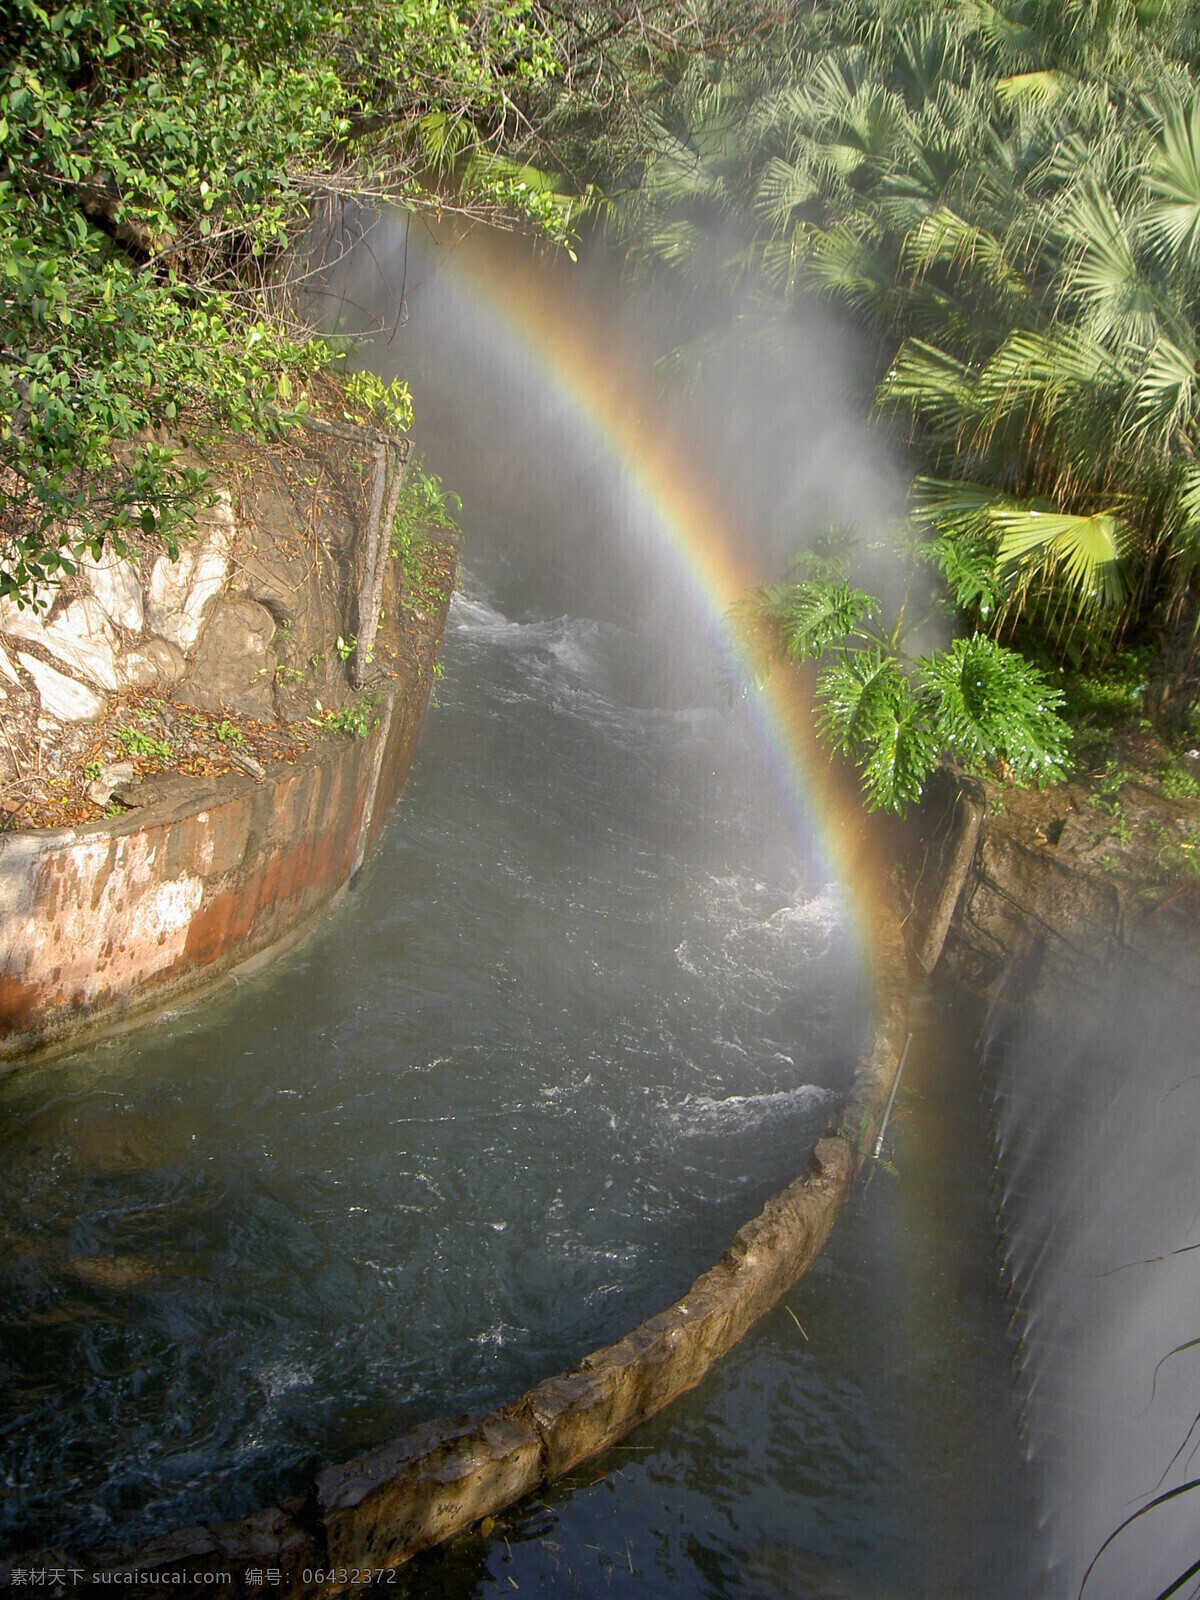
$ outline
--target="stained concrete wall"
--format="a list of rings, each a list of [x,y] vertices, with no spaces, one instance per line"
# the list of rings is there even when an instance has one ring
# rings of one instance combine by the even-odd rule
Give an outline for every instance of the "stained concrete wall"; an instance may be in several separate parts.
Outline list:
[[[423,621],[417,668],[382,684],[373,727],[365,738],[330,738],[260,780],[232,775],[182,785],[186,797],[76,829],[0,834],[0,1064],[114,1026],[220,975],[290,935],[331,900],[368,855],[408,771],[424,715],[445,616],[444,609]]]
[[[1054,1010],[1064,996],[1090,992],[1103,999],[1111,966],[1165,974],[1184,988],[1200,984],[1200,948],[1193,892],[1186,883],[1160,879],[1135,839],[1126,849],[1109,834],[1110,814],[1095,807],[1085,784],[1068,784],[1044,792],[1003,789],[944,768],[936,774],[916,823],[921,838],[908,934],[925,971],[940,967],[991,1001],[1016,1008]],[[1136,835],[1147,836],[1149,827],[1179,837],[1192,820],[1184,807],[1132,786],[1123,793],[1124,808]]]

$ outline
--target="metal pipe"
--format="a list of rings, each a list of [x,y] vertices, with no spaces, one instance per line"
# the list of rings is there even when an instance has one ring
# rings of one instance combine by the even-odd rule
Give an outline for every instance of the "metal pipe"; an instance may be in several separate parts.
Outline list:
[[[913,1035],[911,1030],[908,1035],[885,1111],[879,1134],[874,1146],[873,1155],[876,1160],[880,1157],[887,1127],[906,1062]]]

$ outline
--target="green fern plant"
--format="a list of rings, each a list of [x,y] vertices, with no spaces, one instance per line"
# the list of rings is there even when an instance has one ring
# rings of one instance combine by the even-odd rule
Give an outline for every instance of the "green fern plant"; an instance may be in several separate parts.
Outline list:
[[[824,576],[762,587],[735,615],[745,640],[764,672],[772,653],[791,662],[816,662],[817,731],[831,748],[857,764],[868,807],[902,813],[921,796],[931,768],[945,755],[971,773],[1001,772],[1014,783],[1043,785],[1063,779],[1069,770],[1070,732],[1061,715],[1063,695],[1031,661],[980,632],[954,639],[947,648],[914,655],[906,651],[903,612],[889,631],[881,625],[881,602],[843,579]]]

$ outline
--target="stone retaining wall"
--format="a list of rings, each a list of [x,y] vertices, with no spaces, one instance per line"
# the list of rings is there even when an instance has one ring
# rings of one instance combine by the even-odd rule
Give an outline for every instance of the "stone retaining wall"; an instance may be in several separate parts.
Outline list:
[[[771,1308],[819,1254],[874,1139],[899,1066],[907,1019],[907,959],[899,922],[891,913],[880,918],[875,931],[876,1007],[872,1049],[860,1062],[840,1119],[817,1143],[809,1169],[740,1230],[725,1255],[677,1301],[618,1341],[493,1412],[432,1421],[363,1456],[320,1472],[306,1494],[231,1524],[187,1530],[138,1547],[82,1559],[58,1553],[22,1556],[22,1567],[65,1566],[112,1581],[142,1573],[146,1581],[171,1582],[188,1573],[229,1573],[220,1592],[261,1596],[263,1589],[247,1575],[277,1568],[281,1582],[271,1593],[296,1597],[338,1592],[350,1584],[337,1573],[388,1567],[500,1510],[613,1443],[702,1379],[709,1369]]]
[[[177,797],[76,829],[0,834],[0,1064],[130,1019],[233,968],[289,936],[331,900],[363,863],[407,774],[422,723],[445,617],[445,607],[419,622],[423,636],[408,658],[417,662],[406,674],[379,683],[373,726],[365,738],[332,737],[258,779],[231,774],[213,780],[175,779]]]
[[[1054,1011],[1064,995],[1105,994],[1111,968],[1165,973],[1182,988],[1200,985],[1200,953],[1194,888],[1157,877],[1141,843],[1151,830],[1183,838],[1193,819],[1185,806],[1132,785],[1123,792],[1123,810],[1133,838],[1126,847],[1110,835],[1110,814],[1096,807],[1085,784],[1073,783],[1041,792],[998,788],[945,768],[936,773],[918,819],[923,862],[914,891],[909,929],[916,955],[927,973],[942,963],[960,981],[996,1004]]]

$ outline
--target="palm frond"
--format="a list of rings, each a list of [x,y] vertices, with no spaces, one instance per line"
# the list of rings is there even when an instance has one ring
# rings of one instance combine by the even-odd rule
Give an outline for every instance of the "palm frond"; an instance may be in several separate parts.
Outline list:
[[[707,253],[710,237],[708,231],[696,223],[686,218],[673,218],[662,222],[640,242],[640,252],[672,267],[688,267],[702,260]]]
[[[1064,299],[1073,309],[1080,325],[1099,340],[1131,338],[1146,345],[1157,335],[1160,305],[1153,283],[1139,269],[1129,228],[1109,190],[1092,183],[1084,183],[1071,196],[1060,213],[1059,232],[1065,241],[1067,258],[1062,285]]]
[[[1063,513],[1046,500],[1020,500],[1004,495],[989,485],[923,478],[913,487],[914,520],[950,540],[979,543],[993,554],[997,573],[1009,591],[1037,584],[1060,593],[1077,613],[1117,608],[1129,595],[1127,559],[1134,541],[1128,525],[1111,511],[1083,514]]]
[[[994,552],[995,539],[990,514],[997,497],[994,488],[980,484],[922,476],[915,481],[911,496],[912,515],[917,525],[926,528],[937,536],[957,541],[973,541]]]
[[[1001,59],[1012,62],[1018,61],[1036,44],[1036,36],[1032,28],[1014,20],[989,0],[962,0],[957,11],[963,27],[977,32]]]
[[[1010,417],[1035,416],[1052,429],[1060,427],[1082,408],[1092,408],[1122,391],[1122,377],[1111,354],[1098,339],[1083,331],[1056,322],[1044,331],[1018,329],[1011,333],[979,371],[973,392],[980,415],[994,428]]]
[[[1055,103],[1071,86],[1072,80],[1063,72],[1043,69],[1016,74],[998,79],[996,83],[996,95],[1000,103],[1007,106],[1033,104],[1039,106]]]
[[[901,267],[915,274],[924,274],[936,266],[945,266],[977,274],[987,285],[1008,299],[1023,300],[1028,298],[1028,288],[1009,258],[1004,245],[987,229],[969,222],[947,206],[940,206],[907,235],[901,249]]]
[[[780,230],[789,224],[796,209],[806,204],[820,194],[822,186],[810,162],[802,158],[791,163],[779,157],[772,157],[767,163],[759,180],[754,200],[754,208]]]
[[[878,319],[885,315],[891,298],[892,276],[886,266],[848,226],[836,226],[827,230],[809,229],[808,269],[813,279],[823,290],[870,317]]]
[[[1197,419],[1198,377],[1194,353],[1184,350],[1165,336],[1160,336],[1147,352],[1144,364],[1130,390],[1126,410],[1127,419],[1137,440],[1143,440],[1158,449],[1165,450]]]
[[[1152,199],[1139,221],[1139,231],[1152,255],[1168,273],[1185,272],[1193,281],[1200,273],[1200,96],[1194,96],[1188,106],[1173,105],[1165,116],[1160,140],[1156,142],[1147,171],[1147,188]]]
[[[936,443],[955,446],[967,431],[973,429],[978,419],[968,368],[964,363],[946,352],[920,340],[910,339],[905,342],[881,384],[878,393],[879,403],[887,408],[903,410],[923,423]]]
[[[1129,596],[1125,557],[1132,541],[1126,523],[1109,511],[1087,515],[1066,513],[1034,504],[1020,505],[997,497],[987,517],[998,538],[997,557],[1001,574],[1011,580],[1037,578],[1063,587],[1077,611],[1117,608]]]
[[[1169,537],[1170,552],[1180,570],[1177,582],[1186,583],[1200,562],[1200,464],[1188,463],[1179,472],[1173,494],[1172,514],[1167,521],[1171,531]]]

